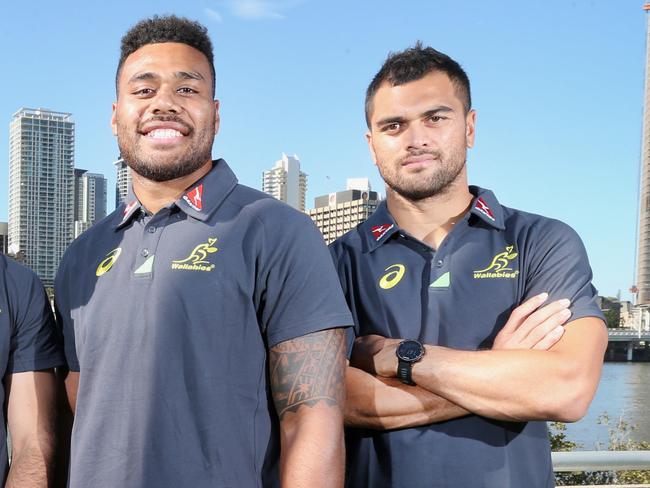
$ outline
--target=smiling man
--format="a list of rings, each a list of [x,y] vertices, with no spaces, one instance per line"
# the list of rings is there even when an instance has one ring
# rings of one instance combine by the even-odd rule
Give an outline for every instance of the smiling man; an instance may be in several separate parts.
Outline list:
[[[345,356],[344,328],[352,321],[323,240],[307,216],[255,190],[240,185],[224,160],[211,161],[212,142],[219,127],[219,104],[215,97],[215,77],[210,39],[202,25],[172,16],[141,21],[125,35],[116,77],[117,99],[113,106],[112,125],[122,156],[131,169],[133,184],[130,200],[74,242],[66,253],[56,279],[57,310],[65,341],[65,351],[71,371],[66,386],[75,415],[71,453],[70,487],[194,487],[337,487],[343,485],[343,416]]]
[[[502,206],[491,191],[467,184],[466,151],[474,145],[476,114],[471,107],[469,79],[458,63],[442,53],[419,45],[390,56],[368,87],[366,99],[367,138],[372,158],[386,184],[386,200],[367,221],[332,244],[332,251],[355,321],[356,341],[347,375],[348,487],[546,488],[554,485],[546,420],[574,421],[583,416],[596,390],[607,338],[584,247],[574,231],[561,222]]]

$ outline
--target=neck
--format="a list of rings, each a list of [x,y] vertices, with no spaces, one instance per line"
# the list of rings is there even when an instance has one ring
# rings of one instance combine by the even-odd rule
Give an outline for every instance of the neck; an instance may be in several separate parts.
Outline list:
[[[155,214],[162,208],[179,199],[187,189],[189,187],[209,172],[212,166],[212,161],[209,161],[195,171],[183,177],[167,181],[158,182],[147,179],[132,170],[132,184],[134,193],[140,202],[148,212]]]
[[[428,198],[416,201],[408,199],[387,187],[387,202],[388,210],[395,220],[399,227],[405,230],[414,237],[437,249],[454,226],[466,213],[472,201],[473,197],[467,185],[466,177],[459,177],[440,193]]]

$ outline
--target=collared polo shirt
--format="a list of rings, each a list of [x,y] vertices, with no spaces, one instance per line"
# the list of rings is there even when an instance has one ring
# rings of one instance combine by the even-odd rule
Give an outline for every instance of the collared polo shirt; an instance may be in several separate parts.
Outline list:
[[[48,369],[66,364],[63,353],[50,304],[43,287],[35,273],[17,262],[0,254],[0,371],[2,379],[9,374]],[[0,425],[0,473],[3,487],[9,468],[8,464],[6,434],[6,421],[3,409]],[[3,380],[0,384],[0,400],[4,405],[6,400]]]
[[[549,292],[549,302],[563,297],[571,300],[572,320],[587,316],[603,317],[596,303],[596,290],[591,284],[592,275],[584,247],[576,233],[562,222],[501,206],[491,191],[470,186],[474,197],[470,210],[451,230],[438,249],[434,249],[399,228],[383,202],[369,219],[330,246],[343,288],[353,315],[356,335],[379,334],[387,337],[417,339],[425,343],[463,350],[490,348],[497,333],[505,324],[513,308],[527,299],[543,292]],[[506,422],[470,415],[465,417],[414,428],[389,431],[349,429],[347,433],[348,487],[397,487],[529,488],[554,486],[546,422]],[[499,379],[495,378],[494,388],[500,388]]]
[[[218,160],[208,174],[191,186],[181,198],[153,215],[147,214],[135,198],[86,232],[66,252],[56,280],[57,309],[61,319],[68,362],[80,375],[71,454],[70,487],[244,488],[278,486],[279,427],[270,392],[267,350],[280,342],[324,329],[350,325],[352,321],[323,240],[309,217],[260,192],[240,185],[224,160]]]

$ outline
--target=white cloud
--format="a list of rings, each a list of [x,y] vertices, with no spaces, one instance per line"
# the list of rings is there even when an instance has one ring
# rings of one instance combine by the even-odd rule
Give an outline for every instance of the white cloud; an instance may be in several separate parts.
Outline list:
[[[286,11],[299,4],[304,3],[305,0],[218,0],[218,4],[225,6],[232,15],[239,18],[247,20],[274,19],[284,19]],[[206,13],[212,17],[216,18],[220,21],[222,20],[221,16],[214,10],[207,8]]]
[[[230,3],[232,13],[236,16],[244,19],[253,20],[269,18],[276,19],[281,19],[285,17],[277,11],[277,8],[274,2],[266,0],[234,0],[228,3]]]
[[[222,16],[216,11],[210,8],[205,8],[205,13],[212,19],[218,22],[222,22],[223,20]]]

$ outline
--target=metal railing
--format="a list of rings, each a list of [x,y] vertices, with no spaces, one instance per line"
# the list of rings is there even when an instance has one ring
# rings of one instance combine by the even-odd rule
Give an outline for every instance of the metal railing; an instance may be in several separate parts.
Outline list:
[[[616,471],[637,470],[646,470],[650,471],[650,451],[574,451],[570,452],[553,452],[552,456],[553,468],[555,472]],[[608,487],[627,488],[650,488],[649,484],[618,484],[614,485],[607,485]],[[605,486],[597,485],[593,485],[586,488],[606,488]],[[559,488],[565,485],[558,485]]]
[[[555,472],[603,471],[644,470],[650,471],[650,451],[572,451],[570,452],[553,452],[552,456],[553,468]]]

